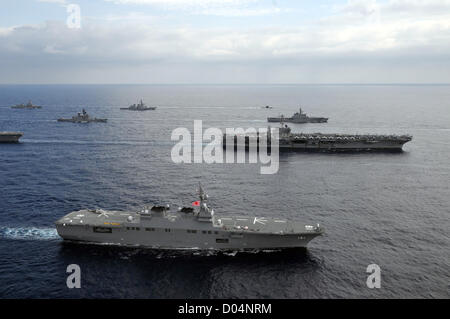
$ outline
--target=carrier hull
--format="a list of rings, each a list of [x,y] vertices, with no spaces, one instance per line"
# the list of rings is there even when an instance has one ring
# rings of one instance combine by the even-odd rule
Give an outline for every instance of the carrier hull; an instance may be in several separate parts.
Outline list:
[[[197,216],[182,213],[170,214],[148,217],[131,212],[103,211],[100,215],[90,210],[82,210],[68,214],[56,222],[56,228],[59,235],[65,240],[73,242],[82,242],[141,247],[159,249],[215,250],[241,250],[264,249],[303,248],[314,238],[321,235],[323,231],[319,226],[315,227],[279,219],[240,217],[225,217],[217,218],[211,221],[199,220]]]
[[[236,250],[269,249],[298,248],[306,248],[308,242],[318,235],[305,234],[285,235],[255,234],[235,235],[228,232],[221,232],[217,235],[197,235],[203,238],[186,238],[186,230],[171,230],[171,234],[166,234],[163,230],[152,232],[147,232],[143,228],[138,235],[136,231],[130,231],[125,228],[113,228],[112,233],[104,234],[94,233],[93,226],[73,227],[69,230],[68,227],[56,226],[59,236],[66,240],[74,242],[82,242],[128,246],[135,246],[147,248],[159,249],[214,250]],[[217,238],[224,239],[228,239],[228,243],[216,243]]]
[[[391,136],[379,135],[354,135],[324,134],[318,133],[296,134],[288,133],[281,136],[278,141],[278,149],[281,151],[311,151],[328,152],[351,151],[355,152],[374,151],[402,151],[404,144],[412,140],[412,137],[407,135],[399,136],[389,135]],[[251,148],[258,151],[263,138],[266,139],[264,146],[270,148],[272,147],[271,138],[267,139],[266,135],[245,135],[234,135],[230,136],[224,135],[222,142],[223,148],[230,148],[235,150],[239,149],[247,151]]]

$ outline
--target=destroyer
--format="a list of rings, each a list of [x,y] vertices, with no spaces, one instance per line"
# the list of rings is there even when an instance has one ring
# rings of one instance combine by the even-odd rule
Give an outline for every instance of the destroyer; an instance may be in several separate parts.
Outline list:
[[[81,123],[100,122],[107,122],[107,119],[103,119],[93,118],[89,116],[85,110],[86,109],[82,109],[82,112],[78,112],[76,116],[74,116],[71,118],[70,119],[60,118],[56,121],[60,122],[64,122]]]
[[[18,109],[40,109],[41,107],[42,106],[33,105],[31,101],[30,101],[26,104],[20,104],[12,106],[11,107],[11,108]]]
[[[23,134],[24,133],[18,132],[0,132],[0,143],[18,143],[21,136],[22,138]]]
[[[156,107],[148,106],[143,103],[142,99],[141,98],[140,103],[136,104],[133,104],[128,107],[124,108],[119,108],[122,110],[141,111],[152,110],[154,110],[156,109]]]
[[[328,118],[320,117],[310,117],[305,114],[300,107],[299,112],[294,113],[293,117],[286,118],[282,115],[281,117],[271,117],[267,118],[268,122],[288,122],[300,124],[303,123],[324,123],[328,121]]]
[[[56,228],[58,233],[63,239],[72,241],[102,243],[139,246],[160,249],[234,250],[275,249],[305,247],[309,241],[323,233],[323,229],[318,225],[312,226],[277,218],[249,217],[222,217],[216,216],[213,210],[207,204],[208,197],[199,186],[199,201],[193,203],[200,208],[183,207],[172,213],[169,206],[161,206],[145,207],[138,212],[124,211],[109,211],[98,209],[86,209],[70,213],[56,221]]]
[[[375,135],[369,134],[361,135],[339,134],[307,133],[292,133],[290,128],[282,123],[282,127],[279,130],[279,147],[280,151],[286,150],[313,151],[401,151],[404,144],[412,140],[412,136],[408,135]],[[267,138],[267,147],[271,147],[271,136],[264,134],[252,134],[236,135],[228,137],[224,134],[222,143],[224,148],[231,142],[234,148],[241,147],[247,150],[252,143],[258,148],[262,138]]]

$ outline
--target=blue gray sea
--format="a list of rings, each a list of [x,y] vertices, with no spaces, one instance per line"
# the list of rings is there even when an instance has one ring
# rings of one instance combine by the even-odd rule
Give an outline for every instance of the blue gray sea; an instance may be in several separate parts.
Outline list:
[[[20,144],[0,144],[0,298],[385,298],[450,298],[450,86],[442,85],[36,85],[0,85],[0,131],[23,131],[24,135]],[[205,187],[216,214],[281,217],[324,226],[326,234],[311,241],[307,250],[226,254],[158,251],[100,245],[83,245],[63,243],[56,233],[53,222],[71,211],[86,208],[136,210],[146,203],[188,205],[195,200],[198,181]],[[414,135],[401,153],[281,153],[279,172],[273,175],[260,175],[260,164],[174,164],[170,155],[174,142],[170,140],[171,132],[178,127],[193,129],[193,120],[203,120],[203,127],[267,127],[267,116],[291,115],[301,106],[309,115],[330,117],[327,124],[291,124],[293,132],[376,133]],[[92,116],[108,118],[108,123],[75,124],[56,122],[58,117],[70,117],[84,107]],[[67,289],[66,266],[77,263],[81,268],[81,289]],[[368,264],[377,264],[381,269],[381,289],[369,289],[366,284]],[[118,109],[137,102],[141,97],[149,105],[159,106],[156,111],[140,112],[122,111]],[[29,100],[44,107],[38,110],[10,109],[12,104],[25,103]],[[274,109],[261,109],[268,104]]]

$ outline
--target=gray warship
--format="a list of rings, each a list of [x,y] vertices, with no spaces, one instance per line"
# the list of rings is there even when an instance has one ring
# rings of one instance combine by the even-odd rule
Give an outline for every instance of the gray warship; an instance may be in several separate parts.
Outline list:
[[[128,107],[120,108],[122,110],[141,111],[152,110],[156,110],[156,107],[150,106],[145,105],[141,99],[139,103],[137,104],[133,104]]]
[[[291,117],[286,118],[282,114],[281,117],[271,117],[267,118],[268,122],[287,122],[300,124],[303,123],[326,123],[328,120],[328,118],[320,117],[310,117],[306,115],[307,114],[303,112],[301,108],[300,107],[299,112],[293,113],[295,114]]]
[[[81,123],[100,122],[107,122],[107,119],[103,119],[95,118],[90,117],[85,110],[86,109],[82,109],[82,112],[78,112],[76,116],[74,116],[71,118],[60,118],[56,121],[60,122],[64,122]]]
[[[307,243],[324,232],[320,225],[308,225],[279,218],[253,217],[219,217],[207,204],[208,196],[199,186],[199,200],[194,203],[200,208],[184,207],[172,212],[169,206],[159,206],[145,207],[139,211],[108,211],[100,209],[86,209],[72,212],[55,222],[58,235],[65,240],[71,241],[146,247],[157,249],[176,249],[242,251],[259,249],[270,250],[290,248],[306,247]]]
[[[320,151],[324,152],[347,151],[386,151],[401,152],[404,144],[412,140],[412,136],[408,135],[385,135],[363,134],[335,134],[313,133],[292,133],[288,125],[281,123],[278,142],[280,151]],[[236,149],[240,147],[247,151],[251,145],[255,145],[258,151],[261,140],[265,139],[264,144],[271,148],[271,136],[266,134],[258,134],[240,134],[231,136],[223,135],[222,145],[225,149],[231,143],[233,148]],[[269,125],[268,131],[272,130]]]
[[[12,106],[11,107],[11,108],[18,109],[38,109],[42,108],[41,106],[33,105],[31,101],[30,101],[26,104],[19,104]]]
[[[0,143],[18,143],[21,136],[22,138],[23,134],[24,133],[18,132],[0,132]]]

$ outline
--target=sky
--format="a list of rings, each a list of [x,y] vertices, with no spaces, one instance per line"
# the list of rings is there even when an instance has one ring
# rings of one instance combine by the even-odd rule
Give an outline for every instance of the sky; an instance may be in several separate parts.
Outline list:
[[[450,0],[170,0],[0,0],[0,84],[95,84],[124,83],[176,84],[260,84],[393,83],[450,83]]]

